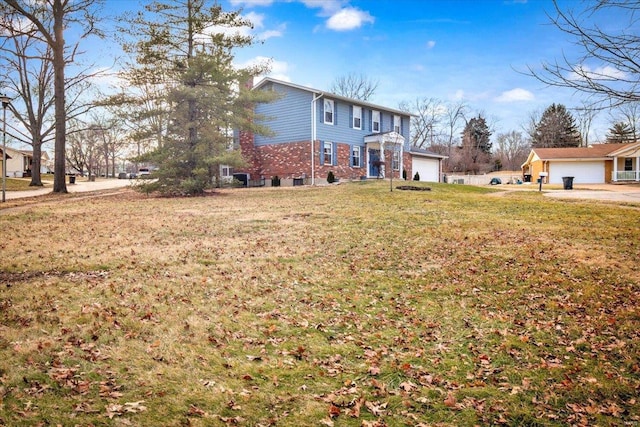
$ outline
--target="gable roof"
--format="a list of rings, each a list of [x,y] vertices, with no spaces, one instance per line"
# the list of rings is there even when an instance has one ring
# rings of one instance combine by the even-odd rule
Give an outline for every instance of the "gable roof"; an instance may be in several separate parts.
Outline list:
[[[531,153],[535,153],[540,160],[569,159],[602,159],[617,151],[633,146],[635,143],[626,144],[594,144],[588,147],[571,147],[549,148],[533,148]]]
[[[319,95],[323,97],[337,100],[341,100],[349,103],[367,107],[376,110],[382,110],[396,114],[406,116],[411,116],[415,117],[415,115],[411,113],[371,103],[357,99],[346,97],[326,91],[316,89],[292,83],[283,81],[269,77],[265,77],[253,87],[254,89],[258,89],[264,86],[268,83],[274,83],[305,91],[315,95]]]
[[[416,147],[417,146],[411,146],[409,154],[413,156],[426,157],[433,158],[444,159],[448,158],[448,156],[442,155],[439,154],[431,151]]]

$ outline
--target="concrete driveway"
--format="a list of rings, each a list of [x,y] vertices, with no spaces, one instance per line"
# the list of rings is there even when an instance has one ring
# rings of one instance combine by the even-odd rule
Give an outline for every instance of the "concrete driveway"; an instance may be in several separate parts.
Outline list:
[[[582,184],[580,185],[574,185],[574,189],[570,190],[543,190],[545,197],[572,199],[582,199],[608,201],[623,202],[640,203],[640,186],[634,185],[595,184],[593,185]]]
[[[136,182],[135,180],[123,179],[101,178],[91,182],[87,181],[86,178],[77,178],[75,184],[67,184],[67,192],[74,193],[87,192],[127,187]],[[52,192],[52,183],[46,183],[45,187],[33,190],[17,191],[6,191],[6,199],[8,200],[34,197],[48,194]]]

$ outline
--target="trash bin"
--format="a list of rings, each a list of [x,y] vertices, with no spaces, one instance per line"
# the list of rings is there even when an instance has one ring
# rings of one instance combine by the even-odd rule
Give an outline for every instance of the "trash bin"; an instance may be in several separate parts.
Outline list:
[[[531,182],[532,176],[531,174],[524,174],[524,180],[522,181],[527,182]]]
[[[74,175],[69,175],[69,184],[75,184],[76,176]]]
[[[573,181],[574,177],[562,177],[564,189],[566,190],[570,190],[573,189]]]

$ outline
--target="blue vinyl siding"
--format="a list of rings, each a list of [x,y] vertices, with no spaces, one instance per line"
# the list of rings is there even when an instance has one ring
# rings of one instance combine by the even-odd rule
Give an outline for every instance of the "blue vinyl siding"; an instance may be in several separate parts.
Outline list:
[[[298,89],[272,83],[269,87],[281,94],[280,98],[270,103],[256,105],[256,113],[262,115],[266,116],[267,120],[262,122],[274,132],[275,136],[267,137],[255,135],[255,146],[278,143],[309,141],[311,137],[311,111],[312,93]]]
[[[271,82],[262,89],[272,89],[281,94],[280,98],[270,103],[256,105],[256,113],[267,117],[263,124],[267,125],[276,135],[271,137],[255,136],[255,145],[307,141],[311,140],[311,104],[313,97],[313,92],[297,88]],[[362,129],[352,129],[352,108],[355,103],[350,103],[342,99],[334,99],[329,96],[326,98],[334,100],[334,125],[325,124],[323,114],[324,96],[316,101],[316,140],[337,142],[336,143],[361,146],[364,154],[364,137],[372,134],[371,123],[371,106],[362,106]],[[381,114],[381,131],[386,132],[393,129],[393,113],[381,108],[377,109]],[[401,132],[407,142],[409,142],[409,116],[402,115],[401,120]]]

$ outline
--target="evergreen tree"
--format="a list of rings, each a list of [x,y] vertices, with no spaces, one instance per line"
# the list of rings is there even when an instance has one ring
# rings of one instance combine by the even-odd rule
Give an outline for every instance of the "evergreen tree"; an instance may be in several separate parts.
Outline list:
[[[536,124],[532,140],[532,147],[537,148],[570,147],[575,147],[580,146],[581,138],[580,133],[577,129],[574,118],[564,105],[554,103],[545,110],[542,115],[539,122]]]
[[[490,141],[491,132],[488,127],[485,118],[480,115],[473,118],[468,121],[463,131],[463,146],[467,146],[486,154],[490,154],[492,145]]]
[[[478,117],[471,118],[467,123],[462,134],[462,145],[461,150],[457,164],[457,168],[470,173],[476,174],[482,171],[490,170],[491,149],[492,145],[490,141],[491,133],[484,117],[478,114]]]
[[[626,143],[635,142],[634,131],[632,127],[627,123],[621,122],[616,123],[611,127],[607,136],[607,143]]]
[[[265,91],[251,91],[246,83],[267,69],[263,65],[237,70],[233,65],[233,50],[251,44],[253,39],[239,31],[252,25],[240,16],[239,12],[224,12],[219,4],[206,8],[203,0],[167,0],[153,2],[145,7],[147,13],[139,15],[129,22],[134,33],[140,35],[138,41],[125,47],[136,54],[137,65],[127,73],[131,82],[141,87],[154,86],[163,90],[154,90],[159,100],[149,114],[167,117],[161,144],[143,158],[159,167],[154,176],[157,180],[144,184],[144,190],[173,195],[196,195],[213,186],[221,164],[237,167],[244,163],[239,151],[233,149],[233,129],[246,130],[259,134],[269,134],[269,130],[258,124],[251,107],[254,102],[265,102],[274,97]]]

